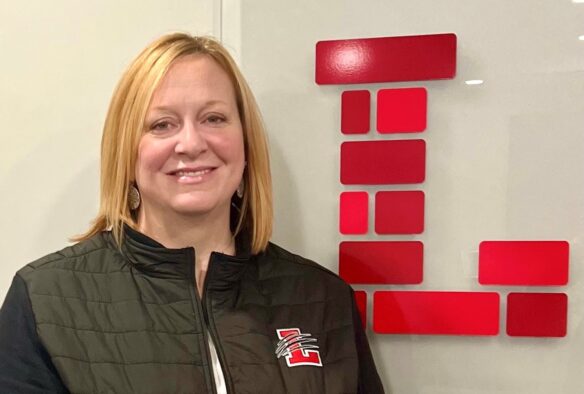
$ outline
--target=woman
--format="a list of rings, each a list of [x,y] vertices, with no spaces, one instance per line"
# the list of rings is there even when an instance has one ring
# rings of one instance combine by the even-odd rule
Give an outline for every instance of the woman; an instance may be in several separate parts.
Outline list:
[[[25,266],[15,277],[0,313],[0,387],[2,392],[165,393],[374,393],[383,392],[354,304],[351,289],[334,274],[269,242],[272,228],[272,203],[268,153],[260,115],[251,91],[227,51],[213,39],[171,33],[152,43],[135,59],[122,78],[113,97],[104,128],[102,146],[100,211],[92,227],[76,244]]]

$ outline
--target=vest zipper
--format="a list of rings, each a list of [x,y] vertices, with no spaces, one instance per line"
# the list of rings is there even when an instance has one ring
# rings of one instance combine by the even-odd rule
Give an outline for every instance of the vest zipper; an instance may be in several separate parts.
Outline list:
[[[209,312],[211,305],[211,301],[207,294],[208,293],[207,289],[209,281],[209,275],[213,266],[213,262],[215,254],[216,253],[212,252],[209,259],[208,270],[203,284],[202,306],[205,320],[212,341],[213,341],[225,381],[227,394],[235,392],[232,382],[230,374],[227,368],[223,350],[219,338],[215,325],[214,320]]]
[[[208,320],[202,306],[202,302],[196,288],[194,264],[195,266],[195,253],[193,248],[189,248],[189,263],[190,283],[189,290],[190,288],[191,302],[197,317],[202,318],[205,324]],[[204,357],[208,367],[205,371],[205,378],[213,394],[217,394],[216,385],[212,370],[212,364],[207,335],[207,330],[203,323],[200,328],[201,328],[203,337],[203,343],[201,348],[204,353]]]

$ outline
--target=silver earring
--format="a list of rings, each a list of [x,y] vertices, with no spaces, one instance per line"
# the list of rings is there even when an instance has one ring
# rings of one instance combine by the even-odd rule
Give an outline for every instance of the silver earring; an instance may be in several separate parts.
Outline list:
[[[243,197],[244,191],[244,180],[242,179],[236,191],[236,195],[241,199]]]
[[[139,191],[134,183],[133,182],[130,186],[128,194],[128,199],[130,210],[136,210],[140,206],[141,200],[140,194]]]

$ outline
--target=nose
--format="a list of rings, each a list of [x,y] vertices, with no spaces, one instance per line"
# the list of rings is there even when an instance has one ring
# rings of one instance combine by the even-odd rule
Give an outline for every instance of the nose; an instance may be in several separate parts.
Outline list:
[[[196,157],[208,149],[208,146],[205,137],[193,122],[185,122],[182,128],[178,134],[178,138],[175,147],[175,153],[192,157]]]

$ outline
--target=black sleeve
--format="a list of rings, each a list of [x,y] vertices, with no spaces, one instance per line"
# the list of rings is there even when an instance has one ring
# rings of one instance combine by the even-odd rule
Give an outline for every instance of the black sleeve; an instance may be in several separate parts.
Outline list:
[[[0,310],[0,393],[21,393],[25,394],[42,393],[68,393],[52,363],[49,355],[39,340],[35,325],[35,321],[25,282],[20,276],[16,275]]]
[[[384,394],[385,392],[380,378],[377,371],[374,360],[372,356],[367,338],[363,328],[360,316],[355,301],[353,292],[352,291],[353,299],[352,303],[353,313],[353,323],[355,331],[355,340],[358,354],[359,370],[358,394]]]

